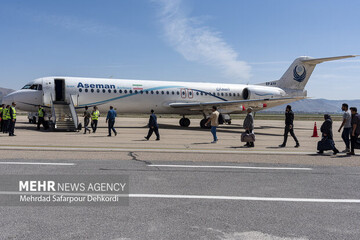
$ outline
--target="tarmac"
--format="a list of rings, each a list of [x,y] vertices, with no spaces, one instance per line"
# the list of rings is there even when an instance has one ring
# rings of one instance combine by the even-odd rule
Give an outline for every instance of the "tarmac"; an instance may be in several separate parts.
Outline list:
[[[75,206],[34,207],[30,206],[0,206],[1,221],[0,228],[0,239],[227,239],[295,240],[304,239],[360,239],[360,155],[349,157],[342,153],[335,156],[330,152],[320,155],[316,153],[317,138],[312,138],[314,121],[295,121],[295,132],[302,146],[295,148],[293,139],[289,135],[287,148],[278,148],[283,139],[284,121],[255,120],[256,148],[246,148],[240,141],[240,135],[243,131],[240,120],[234,120],[232,125],[222,125],[218,130],[219,143],[211,144],[212,136],[209,130],[198,127],[200,120],[193,119],[189,128],[178,127],[178,119],[159,118],[161,141],[155,141],[155,135],[148,142],[143,138],[147,133],[147,118],[117,118],[115,126],[119,134],[109,138],[104,118],[99,119],[99,127],[96,133],[37,131],[35,125],[27,123],[26,117],[20,116],[16,125],[15,138],[0,133],[0,176],[17,175],[65,175],[70,177],[77,175],[125,175],[129,177],[129,204],[125,206],[99,206],[95,207]],[[340,151],[345,147],[337,130],[341,122],[334,122],[333,127],[336,145]],[[0,190],[0,197],[7,193]]]
[[[209,161],[234,162],[279,163],[342,166],[359,166],[358,156],[349,157],[342,153],[333,157],[332,152],[327,152],[323,155],[318,155],[316,148],[320,137],[312,137],[314,126],[314,121],[295,121],[295,133],[301,145],[299,148],[294,148],[295,143],[289,134],[287,146],[283,148],[277,147],[283,142],[284,122],[272,120],[255,120],[255,131],[256,137],[255,148],[244,147],[244,143],[240,142],[240,136],[243,131],[242,126],[242,120],[233,120],[231,125],[221,125],[218,129],[217,133],[219,140],[216,144],[211,144],[212,136],[209,129],[202,129],[198,126],[200,120],[192,120],[192,124],[187,128],[179,127],[178,119],[158,118],[161,140],[155,142],[155,134],[148,142],[144,138],[147,134],[148,128],[146,127],[148,119],[144,118],[129,118],[121,117],[116,120],[115,126],[118,132],[118,136],[107,137],[108,133],[105,119],[100,118],[98,129],[95,134],[83,134],[83,130],[78,132],[56,132],[41,130],[36,132],[36,125],[27,123],[26,116],[21,116],[16,124],[15,137],[9,137],[5,134],[0,134],[1,149],[10,151],[3,151],[2,156],[10,159],[14,158],[35,159],[43,155],[45,150],[48,158],[56,160],[57,158],[76,159],[118,159],[119,156],[125,157],[132,151],[148,160],[169,160],[169,155],[171,161]],[[341,134],[336,131],[341,123],[333,122],[334,140],[339,151],[344,150],[345,146],[341,138]],[[52,153],[50,151],[61,152],[61,155]],[[320,128],[321,122],[316,124]],[[83,154],[89,152],[92,154]]]

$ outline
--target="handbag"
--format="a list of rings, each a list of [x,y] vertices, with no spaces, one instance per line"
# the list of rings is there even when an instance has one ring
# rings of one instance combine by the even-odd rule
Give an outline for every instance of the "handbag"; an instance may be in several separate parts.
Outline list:
[[[317,149],[318,151],[322,151],[333,150],[335,148],[335,144],[333,140],[326,137],[322,138],[322,140],[318,142]]]
[[[253,133],[247,133],[245,132],[241,134],[241,142],[255,142],[255,134]]]

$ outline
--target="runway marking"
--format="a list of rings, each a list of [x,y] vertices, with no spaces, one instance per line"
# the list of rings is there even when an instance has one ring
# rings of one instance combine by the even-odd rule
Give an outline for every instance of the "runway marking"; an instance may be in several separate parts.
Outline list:
[[[275,202],[291,202],[314,203],[353,203],[358,204],[360,203],[360,199],[342,199],[320,198],[287,198],[265,197],[260,197],[238,196],[227,196],[205,195],[187,195],[165,194],[112,194],[90,193],[80,193],[58,192],[26,192],[4,191],[0,191],[0,195],[53,195],[76,196],[96,196],[100,195],[105,196],[113,196],[133,198],[145,198],[168,199],[183,199],[206,200],[221,200],[244,201],[252,201]]]
[[[152,164],[147,166],[152,167],[160,167],[179,168],[216,168],[235,169],[251,169],[270,170],[291,170],[310,171],[314,169],[310,168],[296,168],[276,167],[260,167],[240,166],[220,166],[212,165],[214,166],[198,165],[158,165]]]
[[[202,153],[225,154],[250,154],[283,155],[307,155],[314,154],[317,152],[290,152],[276,151],[244,150],[231,150],[209,149],[188,149],[166,148],[126,148],[94,147],[88,148],[90,147],[57,146],[57,147],[51,146],[0,146],[0,149],[7,150],[31,150],[54,151],[80,151],[103,152],[127,152],[131,151],[142,152],[159,152],[182,153]]]
[[[35,162],[0,162],[0,164],[7,165],[50,165],[67,166],[72,166],[77,164],[74,163],[51,163]]]
[[[138,198],[156,198],[179,199],[196,199],[219,200],[226,200],[249,201],[256,201],[279,202],[299,202],[320,203],[360,203],[360,199],[327,199],[305,198],[280,198],[262,197],[258,197],[226,196],[222,196],[200,195],[179,195],[159,194],[129,194],[129,197]]]

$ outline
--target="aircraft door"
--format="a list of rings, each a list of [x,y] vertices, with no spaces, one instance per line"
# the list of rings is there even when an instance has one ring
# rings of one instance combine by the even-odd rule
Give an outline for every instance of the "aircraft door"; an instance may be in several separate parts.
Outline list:
[[[54,80],[55,86],[55,96],[54,101],[64,102],[65,100],[65,79],[56,79]]]
[[[49,107],[51,107],[51,102],[54,98],[54,82],[51,78],[51,80],[47,79],[44,79],[43,82],[42,87],[43,85],[43,98],[42,105]]]

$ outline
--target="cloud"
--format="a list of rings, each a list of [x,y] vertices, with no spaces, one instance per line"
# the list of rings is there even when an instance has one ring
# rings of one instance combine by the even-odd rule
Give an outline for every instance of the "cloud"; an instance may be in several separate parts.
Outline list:
[[[250,73],[251,67],[246,62],[238,60],[238,55],[222,38],[219,32],[213,30],[206,26],[202,26],[199,18],[192,18],[187,16],[181,7],[181,0],[153,0],[160,5],[160,12],[161,22],[164,27],[165,37],[174,48],[178,52],[188,61],[197,62],[220,69],[227,78],[238,80],[248,80],[250,77]]]

